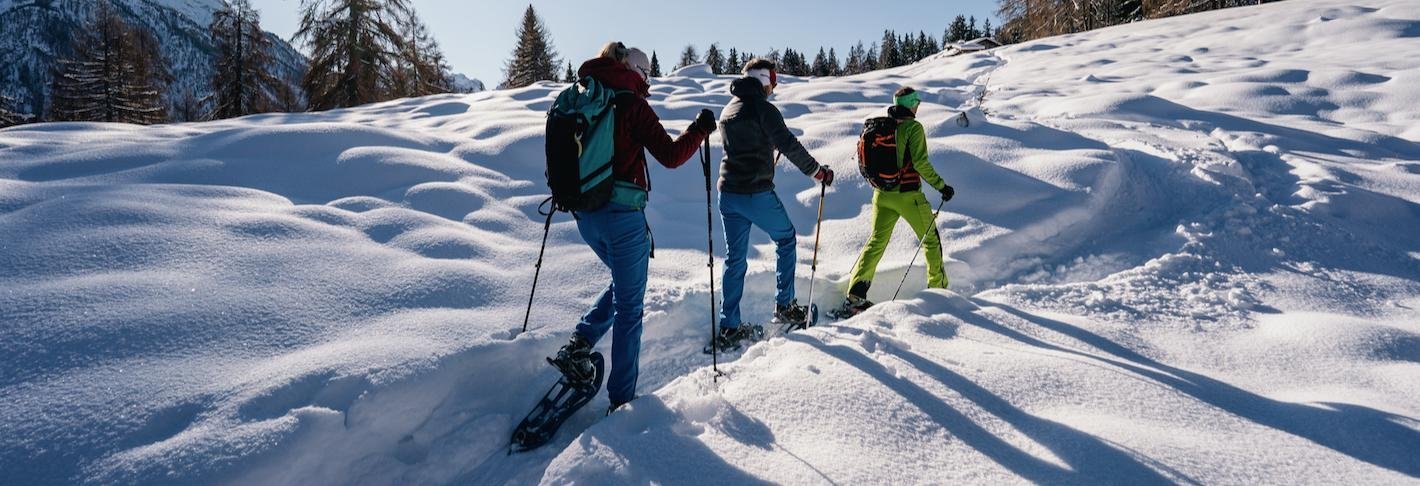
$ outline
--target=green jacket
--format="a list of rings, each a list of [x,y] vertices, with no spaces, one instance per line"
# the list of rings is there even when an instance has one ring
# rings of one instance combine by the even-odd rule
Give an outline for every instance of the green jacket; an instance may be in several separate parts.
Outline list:
[[[899,121],[896,135],[898,159],[904,162],[904,169],[901,176],[901,181],[896,192],[920,191],[922,181],[940,192],[946,185],[929,161],[924,127],[915,118],[911,111],[903,107],[894,105],[888,109],[888,114]]]

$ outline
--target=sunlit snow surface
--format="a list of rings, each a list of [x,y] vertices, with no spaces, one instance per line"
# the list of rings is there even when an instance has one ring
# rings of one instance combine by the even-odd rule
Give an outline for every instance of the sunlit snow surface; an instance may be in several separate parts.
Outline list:
[[[753,483],[1407,483],[1420,477],[1420,60],[1420,8],[1413,1],[1294,1],[1128,25],[846,78],[787,79],[773,99],[811,152],[840,172],[827,197],[814,302],[834,305],[868,230],[870,190],[851,167],[857,132],[902,83],[921,89],[931,158],[958,193],[939,218],[952,290],[924,292],[920,261],[897,302],[888,302],[916,243],[902,224],[869,297],[884,302],[860,318],[769,341],[723,359],[717,384],[700,349],[709,331],[704,186],[698,159],[675,171],[655,166],[649,220],[656,236],[638,401],[604,420],[604,395],[573,417],[549,446],[506,456],[507,435],[556,376],[545,363],[608,277],[565,214],[554,222],[529,332],[518,336],[542,232],[542,115],[561,86],[421,98],[317,114],[279,114],[151,128],[89,124],[32,125],[0,131],[0,483],[272,484]],[[722,108],[730,79],[692,70],[654,82],[652,103],[674,134],[701,108]],[[775,181],[800,234],[800,291],[806,291],[818,189],[785,163]],[[772,243],[755,232],[745,314],[767,318],[772,305]],[[954,123],[964,108],[971,126]]]

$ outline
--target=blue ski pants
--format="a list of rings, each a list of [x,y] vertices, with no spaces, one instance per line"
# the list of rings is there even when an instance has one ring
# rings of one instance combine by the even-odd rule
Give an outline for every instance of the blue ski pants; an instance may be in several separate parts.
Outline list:
[[[721,192],[719,205],[725,236],[727,256],[722,277],[723,299],[720,315],[720,326],[726,328],[737,328],[742,322],[739,308],[743,293],[751,226],[757,226],[767,233],[777,246],[776,279],[776,303],[783,306],[794,299],[794,288],[796,261],[796,232],[779,198],[773,190],[750,194],[742,194]]]
[[[641,342],[644,294],[646,289],[650,249],[651,245],[644,211],[615,203],[610,203],[598,210],[578,212],[577,226],[582,238],[611,272],[611,283],[600,295],[578,324],[576,331],[594,345],[609,331],[613,331],[611,364],[607,384],[609,398],[614,403],[628,402],[634,398],[639,371],[639,353]]]

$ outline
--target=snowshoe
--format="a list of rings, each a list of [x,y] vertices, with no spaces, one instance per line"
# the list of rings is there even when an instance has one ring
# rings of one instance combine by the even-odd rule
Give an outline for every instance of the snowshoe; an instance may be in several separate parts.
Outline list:
[[[718,335],[714,337],[712,343],[706,345],[703,349],[703,354],[711,354],[715,351],[714,347],[718,346],[719,351],[729,352],[737,350],[744,346],[746,342],[752,343],[764,339],[765,334],[762,326],[746,323],[734,328],[722,327]]]
[[[572,382],[586,382],[591,380],[596,371],[591,360],[592,344],[579,334],[574,333],[570,341],[559,350],[556,356],[547,358],[548,363],[557,369]]]
[[[590,352],[585,359],[592,371],[591,376],[585,380],[575,380],[565,372],[515,429],[510,440],[509,453],[533,450],[549,442],[562,424],[576,412],[592,400],[600,389],[605,375],[604,359],[600,353]]]
[[[839,307],[829,311],[828,316],[834,319],[839,320],[850,318],[860,313],[874,305],[872,302],[864,298],[850,294]]]
[[[776,309],[774,314],[773,323],[779,325],[780,334],[784,334],[796,330],[806,329],[809,325],[807,308],[798,304],[796,300],[792,300],[788,305],[776,305]]]

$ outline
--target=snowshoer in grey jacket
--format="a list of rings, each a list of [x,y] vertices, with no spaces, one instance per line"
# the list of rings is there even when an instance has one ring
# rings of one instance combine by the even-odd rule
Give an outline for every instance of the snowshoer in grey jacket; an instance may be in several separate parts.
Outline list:
[[[780,111],[766,99],[778,84],[774,63],[757,58],[746,65],[743,78],[734,81],[731,86],[732,100],[722,113],[720,123],[725,156],[721,163],[720,192],[720,207],[727,249],[727,256],[723,277],[723,303],[720,315],[720,332],[716,337],[724,348],[735,349],[742,341],[762,335],[761,326],[742,326],[739,306],[743,293],[750,229],[754,225],[767,232],[777,247],[775,320],[781,323],[804,324],[807,312],[794,298],[794,276],[796,264],[796,231],[774,189],[775,159],[773,152],[777,149],[803,173],[826,185],[832,184],[833,172],[816,161],[789,130]]]

